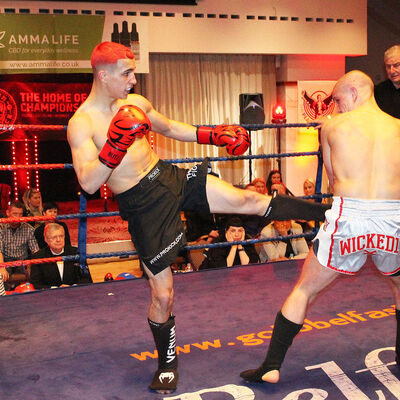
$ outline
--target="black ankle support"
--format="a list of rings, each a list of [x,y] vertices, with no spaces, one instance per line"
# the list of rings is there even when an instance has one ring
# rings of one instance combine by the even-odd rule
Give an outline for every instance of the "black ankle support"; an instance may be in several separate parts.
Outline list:
[[[266,369],[266,372],[273,370],[279,370],[284,359],[288,349],[292,343],[294,338],[301,329],[303,325],[296,324],[284,317],[280,310],[277,314],[273,331],[266,358],[263,363],[263,369]]]
[[[325,212],[332,207],[329,205],[319,203],[305,200],[290,196],[278,194],[272,198],[264,216],[270,220],[286,220],[295,219],[314,220],[325,221]]]
[[[178,361],[176,351],[176,336],[174,316],[170,316],[170,318],[164,323],[158,323],[154,322],[149,319],[148,320],[154,339],[158,353],[158,369],[162,370],[165,369],[177,369]]]

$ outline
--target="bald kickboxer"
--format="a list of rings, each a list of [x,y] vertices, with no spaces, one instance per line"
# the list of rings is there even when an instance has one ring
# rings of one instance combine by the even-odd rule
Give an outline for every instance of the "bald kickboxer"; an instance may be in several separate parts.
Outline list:
[[[390,277],[395,299],[397,324],[396,359],[400,358],[400,295],[400,253],[400,121],[381,111],[377,105],[373,94],[374,88],[372,80],[361,71],[351,71],[338,80],[333,91],[333,96],[339,115],[323,124],[321,131],[324,163],[333,192],[334,198],[331,210],[327,211],[324,225],[320,228],[304,264],[299,280],[276,316],[273,332],[265,360],[259,368],[242,372],[240,376],[247,381],[277,383],[280,377],[279,371],[286,353],[294,338],[301,329],[309,306],[319,292],[333,282],[339,274],[353,275],[359,271],[369,254],[381,273]]]
[[[233,213],[267,215],[273,219],[303,218],[323,220],[325,208],[318,204],[280,196],[273,198],[245,190],[241,190],[207,173],[208,160],[187,170],[162,162],[151,148],[145,136],[151,130],[176,140],[225,146],[229,154],[243,154],[251,144],[248,132],[240,126],[220,125],[214,128],[195,126],[169,119],[157,112],[146,98],[130,92],[136,83],[134,54],[125,46],[105,41],[94,48],[91,59],[94,80],[90,94],[68,123],[68,140],[71,148],[74,168],[82,188],[89,193],[95,193],[106,181],[108,186],[117,196],[121,217],[126,220],[145,275],[148,279],[151,291],[151,302],[148,313],[148,320],[158,352],[158,367],[150,388],[160,393],[170,393],[176,389],[178,379],[175,323],[172,315],[173,295],[172,273],[169,267],[175,260],[179,251],[186,243],[183,225],[180,216],[180,210],[194,210],[200,213]]]

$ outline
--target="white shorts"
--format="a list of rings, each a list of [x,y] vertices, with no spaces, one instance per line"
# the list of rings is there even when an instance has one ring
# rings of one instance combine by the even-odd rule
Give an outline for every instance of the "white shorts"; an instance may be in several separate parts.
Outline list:
[[[400,201],[394,200],[362,200],[350,198],[334,197],[331,209],[326,212],[326,219],[314,240],[314,252],[322,265],[345,274],[356,274],[364,264],[368,255],[370,255],[376,266],[383,275],[392,275],[400,270]]]

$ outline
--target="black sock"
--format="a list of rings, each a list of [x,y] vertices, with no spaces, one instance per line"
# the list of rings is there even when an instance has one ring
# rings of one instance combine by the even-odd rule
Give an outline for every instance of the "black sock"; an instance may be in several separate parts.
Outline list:
[[[275,370],[279,370],[284,359],[288,349],[292,343],[294,338],[301,329],[303,325],[297,324],[285,318],[280,310],[277,314],[271,339],[266,358],[262,365],[263,369],[267,369],[267,371]]]
[[[312,202],[294,197],[285,195],[279,195],[279,194],[272,197],[270,203],[264,216],[270,220],[282,220],[297,219],[314,220],[325,221],[325,212],[332,207],[329,205],[323,204],[316,202]]]
[[[158,369],[177,369],[178,361],[176,351],[176,336],[174,316],[170,316],[170,318],[164,323],[157,323],[148,319],[149,324],[152,332],[158,353]]]

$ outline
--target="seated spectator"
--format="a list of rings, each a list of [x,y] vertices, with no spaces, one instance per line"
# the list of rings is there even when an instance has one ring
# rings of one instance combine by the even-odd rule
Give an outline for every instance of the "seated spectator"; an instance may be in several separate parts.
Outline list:
[[[277,194],[288,195],[292,195],[293,197],[293,194],[286,186],[282,181],[281,175],[280,171],[275,169],[276,170],[271,170],[268,176],[266,184],[266,188],[268,195],[272,195],[274,190],[275,190],[279,193]]]
[[[24,211],[24,216],[41,216],[42,214],[43,209],[42,204],[42,199],[40,191],[34,188],[30,188],[25,191],[23,195]]]
[[[240,245],[235,245],[224,247],[217,247],[209,248],[205,253],[206,257],[201,265],[199,269],[206,269],[224,267],[230,267],[236,265],[246,265],[250,263],[255,263],[260,262],[256,251],[253,244],[244,246]],[[222,242],[226,242],[241,241],[247,239],[244,227],[240,218],[236,217],[231,217],[227,222],[224,235],[215,240],[213,243]]]
[[[311,196],[315,194],[315,182],[312,178],[308,178],[304,181],[303,186],[303,191],[305,196]],[[313,201],[315,200],[313,199],[309,199]]]
[[[272,190],[272,185],[277,184],[281,184],[282,180],[280,171],[276,169],[272,170],[271,170],[267,178],[266,185],[267,194],[272,195],[273,189]]]
[[[267,192],[266,183],[264,179],[262,178],[255,178],[251,183],[251,185],[255,187],[256,189],[255,191],[262,194],[266,194]]]
[[[23,216],[42,216],[43,208],[42,203],[42,199],[40,191],[34,188],[29,188],[24,192],[23,197],[24,211]],[[34,221],[29,223],[35,228],[43,223],[39,221],[35,222]]]
[[[45,226],[51,221],[47,221],[39,225],[35,230],[34,234],[38,244],[39,248],[41,249],[47,246],[44,238],[44,234]],[[43,205],[43,215],[46,216],[57,217],[59,209],[57,203],[48,202]],[[63,226],[65,234],[65,243],[67,246],[71,246],[70,236],[69,232],[68,227],[65,222],[59,221],[54,222],[62,226]]]
[[[269,261],[287,260],[293,258],[305,258],[309,250],[305,238],[296,238],[294,239],[288,239],[281,241],[272,241],[264,242],[260,254],[260,258],[262,262]],[[260,237],[263,238],[272,238],[280,236],[284,237],[290,235],[297,235],[303,233],[301,226],[293,221],[273,221],[262,230]]]
[[[36,289],[45,289],[55,287],[63,287],[81,283],[87,283],[92,281],[90,277],[85,280],[80,279],[82,276],[78,261],[60,261],[41,264],[32,265],[30,281]],[[32,259],[44,258],[60,256],[77,255],[77,248],[66,244],[64,228],[57,223],[49,223],[45,225],[44,233],[44,237],[47,244],[47,247],[41,249],[32,256]]]
[[[0,229],[0,253],[2,253],[5,262],[28,259],[29,255],[38,251],[39,248],[34,235],[34,228],[29,224],[22,222],[14,222],[12,223],[4,224],[2,229]],[[6,211],[6,216],[9,218],[21,218],[23,215],[23,204],[17,201],[13,201],[8,207]],[[21,265],[20,267],[6,267],[11,281],[14,275],[25,275],[25,279],[29,277],[29,270],[25,270]],[[11,283],[6,290],[12,290]]]
[[[303,186],[303,191],[305,196],[310,196],[315,194],[315,183],[313,179],[309,178],[308,178],[304,181]],[[302,228],[304,233],[309,232],[313,230],[315,226],[315,222],[313,221],[297,220],[296,222],[300,224]],[[311,242],[311,239],[307,241],[307,242],[310,247]],[[315,201],[315,199],[306,199],[310,201]]]

